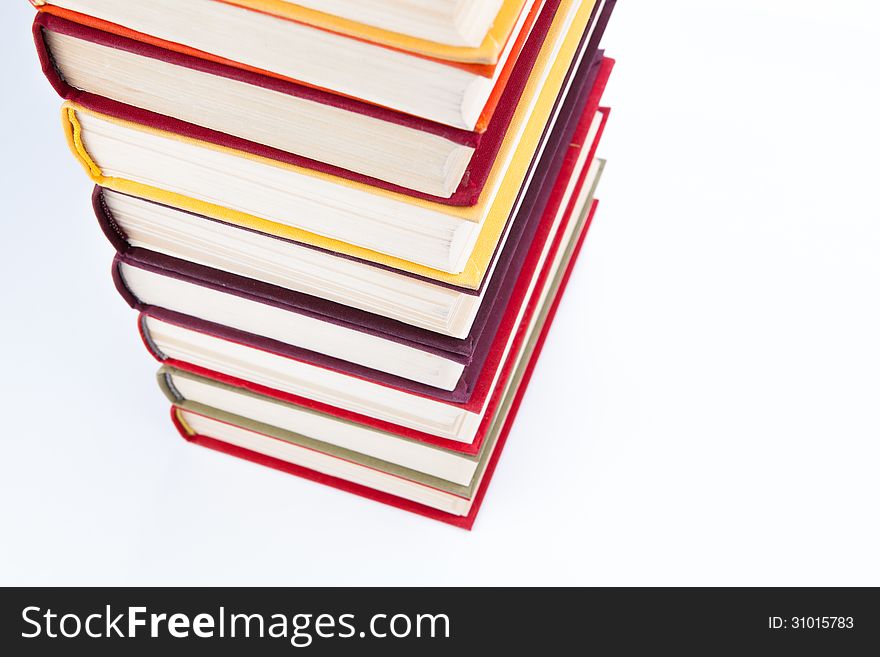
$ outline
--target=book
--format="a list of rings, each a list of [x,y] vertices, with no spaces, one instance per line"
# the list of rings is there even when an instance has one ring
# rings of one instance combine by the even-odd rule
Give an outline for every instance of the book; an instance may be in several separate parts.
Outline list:
[[[513,18],[525,3],[520,0],[299,0],[295,3],[275,0],[259,0],[243,4],[268,13],[275,13],[319,27],[395,47],[411,50],[401,36],[432,42],[421,47],[434,50],[435,44],[476,49],[482,45],[487,57],[497,51],[509,31]]]
[[[307,0],[295,3],[283,0],[200,0],[189,2],[190,7],[180,7],[165,0],[153,0],[149,3],[160,15],[144,16],[150,9],[145,0],[130,0],[123,9],[110,0],[29,0],[39,11],[61,15],[80,15],[86,20],[107,24],[112,30],[131,32],[134,24],[156,25],[182,16],[201,18],[220,13],[216,25],[229,26],[236,18],[251,20],[250,12],[258,12],[275,18],[302,24],[370,43],[443,61],[489,65],[497,63],[508,40],[515,32],[516,24],[529,3],[523,0],[430,0],[429,17],[422,16],[424,36],[405,29],[395,29],[393,23],[402,21],[414,26],[414,9],[422,14],[429,4],[423,0],[324,0]],[[490,25],[477,44],[442,43],[443,18],[454,22],[460,30],[478,34],[482,29],[480,20],[474,20],[474,11],[486,20],[493,12],[493,5],[496,9]],[[221,7],[217,3],[231,4],[249,12],[245,13]],[[156,40],[160,38],[142,33],[146,39]],[[271,21],[278,24],[282,30],[286,24],[280,21]],[[172,42],[181,50],[187,46]],[[372,21],[359,19],[356,13],[362,18],[373,17]],[[378,6],[379,2],[387,6],[383,9]]]
[[[559,138],[558,143],[546,148],[538,171],[500,242],[486,275],[477,289],[461,288],[330,252],[307,245],[227,224],[99,187],[93,191],[93,206],[102,230],[120,254],[135,248],[143,249],[333,302],[459,339],[467,338],[474,326],[481,309],[498,301],[498,284],[517,263],[523,244],[530,244],[557,178],[569,176],[564,167],[575,164],[558,155],[567,142]],[[599,94],[595,89],[588,99],[583,115],[594,117],[586,133],[571,137],[588,150],[588,161],[592,160],[607,121],[609,109],[597,107]]]
[[[578,62],[580,35],[576,30],[563,39],[564,47],[553,60],[553,41],[553,27],[524,94],[537,100],[534,110],[521,101],[513,121],[521,129],[508,131],[477,206],[452,207],[382,190],[268,158],[104,115],[67,102],[62,110],[70,146],[94,181],[102,186],[206,216],[460,285],[478,285],[485,273],[506,224],[526,183],[545,130],[555,119],[556,99],[569,91],[564,87],[569,62]],[[580,12],[582,29],[589,14]],[[464,274],[458,279],[442,274]]]
[[[174,132],[194,136],[192,125],[215,131],[212,141],[232,146],[225,134],[243,140],[237,147],[272,157],[270,152],[258,152],[245,141],[283,151],[288,162],[383,188],[454,205],[473,205],[478,199],[560,1],[548,0],[521,48],[501,93],[492,119],[484,133],[449,127],[299,84],[284,81],[147,44],[44,13],[36,16],[32,31],[44,73],[59,95],[84,107],[122,119],[130,118]],[[147,111],[133,118],[128,106]],[[175,123],[166,121],[165,117],[180,119]]]
[[[561,224],[550,243],[540,250],[533,249],[492,339],[483,339],[463,370],[457,386],[451,392],[385,372],[390,360],[386,350],[378,356],[378,367],[358,365],[373,358],[379,347],[365,348],[347,334],[344,345],[354,352],[331,358],[237,329],[157,308],[147,308],[140,325],[145,344],[157,359],[172,366],[250,390],[411,437],[471,444],[481,441],[498,389],[503,385],[505,366],[522,337],[521,326],[528,323],[549,277],[562,256],[562,248],[576,227],[574,218],[590,204],[601,171],[602,161],[594,162],[589,171],[582,169],[558,202]],[[388,339],[400,341],[400,336],[391,334]],[[411,352],[405,363],[414,362]]]
[[[469,485],[448,485],[434,477],[410,470],[404,471],[384,461],[324,443],[320,445],[304,436],[259,422],[212,410],[204,405],[193,407],[192,403],[171,394],[179,405],[172,406],[172,420],[182,436],[192,443],[238,457],[466,529],[472,528],[529,382],[580,249],[593,213],[580,225],[579,235],[572,243],[566,265],[560,269],[540,310],[529,328],[529,337],[520,349],[502,401],[493,416],[492,429],[477,457]]]
[[[465,62],[448,59],[456,55],[455,49],[447,49],[445,54],[434,48],[436,56],[370,41],[376,34],[346,34],[309,24],[298,18],[213,0],[129,0],[123,4],[112,0],[55,0],[37,5],[40,10],[97,28],[103,31],[267,75],[301,83],[450,126],[473,130],[486,126],[494,109],[492,101],[509,70],[507,65],[517,59],[523,40],[516,37],[526,31],[545,0],[529,0],[505,12],[503,44],[491,62]],[[596,0],[586,0],[591,6]]]
[[[479,459],[479,450],[473,454],[378,429],[305,406],[287,402],[212,378],[163,364],[157,375],[160,387],[170,402],[180,409],[240,426],[253,422],[288,433],[290,442],[310,448],[332,453],[338,448],[354,455],[350,460],[372,459],[463,486],[469,485],[475,473]]]

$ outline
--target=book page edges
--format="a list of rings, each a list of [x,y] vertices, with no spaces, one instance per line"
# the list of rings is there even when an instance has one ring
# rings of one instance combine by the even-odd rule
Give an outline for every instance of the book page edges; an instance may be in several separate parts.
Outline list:
[[[526,4],[525,0],[505,0],[482,43],[476,47],[453,46],[394,32],[346,19],[281,0],[219,0],[224,3],[268,14],[352,38],[438,60],[495,66],[509,39],[514,37],[513,30]]]

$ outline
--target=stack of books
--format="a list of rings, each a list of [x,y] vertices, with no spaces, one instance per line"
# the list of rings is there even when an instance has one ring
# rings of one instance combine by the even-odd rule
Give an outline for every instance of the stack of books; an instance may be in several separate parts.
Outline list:
[[[43,71],[64,100],[61,119],[71,150],[95,184],[92,203],[102,230],[117,251],[111,272],[122,297],[139,313],[138,326],[148,351],[160,362],[159,383],[172,405],[172,421],[186,440],[463,527],[472,526],[596,207],[594,196],[604,163],[594,156],[609,112],[599,104],[614,63],[598,47],[615,2],[611,0],[31,0],[39,10],[32,28]]]

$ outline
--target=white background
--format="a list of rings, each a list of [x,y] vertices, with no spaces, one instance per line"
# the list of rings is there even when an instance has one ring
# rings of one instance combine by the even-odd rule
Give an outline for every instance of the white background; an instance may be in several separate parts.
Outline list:
[[[615,584],[880,585],[880,210],[878,204],[880,141],[880,12],[873,1],[739,0],[735,2],[621,0],[604,43],[619,61],[605,100],[615,108],[600,153],[610,160],[600,191],[602,205],[473,533],[469,533],[186,444],[169,424],[167,404],[153,381],[156,365],[139,344],[133,312],[116,296],[108,274],[112,253],[90,212],[88,179],[68,154],[59,125],[58,100],[40,73],[30,38],[31,8],[22,0],[0,8],[2,195],[0,342],[3,360],[0,484],[0,581],[4,584]]]

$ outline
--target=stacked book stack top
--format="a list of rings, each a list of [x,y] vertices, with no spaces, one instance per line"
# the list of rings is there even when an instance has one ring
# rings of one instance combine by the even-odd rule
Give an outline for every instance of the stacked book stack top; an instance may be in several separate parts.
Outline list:
[[[594,194],[605,163],[595,156],[609,113],[600,101],[614,64],[598,46],[615,4],[613,0],[201,0],[31,0],[38,10],[32,31],[44,73],[63,99],[62,124],[72,152],[95,184],[91,200],[101,228],[117,252],[111,271],[121,296],[139,312],[138,326],[147,349],[160,361],[159,384],[172,404],[172,419],[185,439],[467,528],[472,524],[596,207]]]

